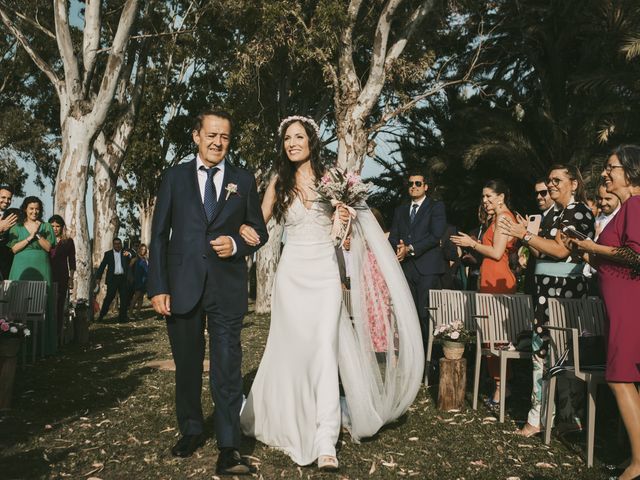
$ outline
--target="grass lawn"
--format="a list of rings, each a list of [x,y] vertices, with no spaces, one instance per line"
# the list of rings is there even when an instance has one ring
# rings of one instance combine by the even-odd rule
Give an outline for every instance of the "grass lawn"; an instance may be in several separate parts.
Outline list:
[[[213,435],[212,404],[206,383],[203,396],[208,444],[189,459],[175,459],[169,451],[178,436],[173,405],[173,373],[148,367],[147,362],[171,358],[164,323],[147,311],[143,320],[120,325],[110,320],[91,326],[91,344],[85,348],[67,346],[58,355],[18,369],[12,410],[0,415],[0,479],[11,479],[205,479],[214,478],[216,451]],[[548,447],[538,438],[523,439],[512,435],[517,425],[512,419],[523,421],[528,407],[527,364],[522,362],[515,367],[514,395],[508,402],[508,417],[504,424],[497,423],[492,412],[483,406],[477,411],[442,413],[435,408],[436,388],[422,388],[408,414],[360,445],[352,443],[347,433],[340,436],[338,456],[342,466],[338,474],[320,474],[315,467],[297,467],[286,456],[250,439],[245,439],[241,451],[258,465],[258,478],[271,479],[326,478],[347,479],[411,477],[421,479],[594,479],[608,478],[602,472],[602,463],[616,463],[624,460],[628,452],[618,433],[616,408],[606,387],[600,391],[595,468],[587,469],[581,453],[585,442],[584,435],[574,434],[561,439],[556,437]],[[245,387],[247,391],[258,366],[268,332],[269,316],[248,315],[243,336]]]

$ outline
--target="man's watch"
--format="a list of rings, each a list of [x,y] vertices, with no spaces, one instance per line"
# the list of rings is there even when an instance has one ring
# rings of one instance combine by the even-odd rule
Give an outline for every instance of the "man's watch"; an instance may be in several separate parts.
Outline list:
[[[533,238],[534,234],[528,231],[527,231],[522,239],[523,243],[528,244],[532,238]]]
[[[407,246],[407,251],[409,256],[414,256],[415,254],[414,248],[411,244]]]

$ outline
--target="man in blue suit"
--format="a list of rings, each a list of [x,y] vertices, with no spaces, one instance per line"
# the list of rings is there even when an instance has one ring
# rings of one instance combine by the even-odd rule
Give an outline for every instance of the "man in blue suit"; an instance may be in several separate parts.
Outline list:
[[[400,262],[412,293],[419,316],[424,346],[426,346],[429,334],[428,323],[429,289],[441,289],[441,278],[446,269],[446,264],[440,242],[447,225],[444,203],[426,198],[428,187],[425,176],[419,173],[409,175],[408,186],[408,191],[411,201],[396,208],[391,227],[389,238],[391,245],[395,248],[397,257]]]
[[[152,227],[148,281],[148,293],[155,311],[166,317],[168,333],[176,368],[176,411],[181,437],[172,450],[174,456],[187,457],[204,444],[201,399],[202,377],[205,346],[205,319],[209,335],[210,367],[209,382],[215,407],[214,422],[219,452],[216,469],[217,474],[250,474],[252,469],[239,454],[241,436],[239,418],[242,401],[241,351],[240,336],[243,318],[247,310],[247,270],[245,258],[266,242],[268,236],[261,211],[254,176],[249,172],[234,166],[225,159],[231,139],[232,121],[228,113],[218,110],[207,110],[197,117],[192,136],[199,150],[196,159],[170,168],[164,175],[157,198]],[[260,237],[261,244],[254,247],[247,245],[238,233],[243,223],[253,227]]]

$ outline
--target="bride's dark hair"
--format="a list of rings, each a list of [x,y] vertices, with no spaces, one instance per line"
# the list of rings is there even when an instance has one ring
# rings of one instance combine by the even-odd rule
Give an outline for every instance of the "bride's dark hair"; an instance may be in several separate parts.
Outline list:
[[[290,125],[297,122],[301,124],[307,133],[309,146],[311,167],[317,184],[325,170],[320,157],[320,140],[314,128],[307,122],[296,119],[292,120],[282,125],[280,139],[279,154],[274,169],[277,175],[275,186],[276,199],[273,209],[273,215],[278,223],[284,218],[285,213],[297,195],[295,177],[296,168],[295,163],[289,160],[284,145],[284,139],[286,132]]]

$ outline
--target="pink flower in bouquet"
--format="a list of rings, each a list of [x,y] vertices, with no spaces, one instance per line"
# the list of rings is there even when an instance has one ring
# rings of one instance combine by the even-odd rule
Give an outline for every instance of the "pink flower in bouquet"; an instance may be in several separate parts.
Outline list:
[[[324,175],[323,175],[321,179],[321,183],[325,185],[329,184],[331,181],[330,175],[326,174]]]
[[[352,172],[348,172],[346,175],[347,184],[348,186],[352,186],[360,182],[361,180],[361,176]]]
[[[9,330],[10,328],[9,324],[8,323],[3,321],[3,322],[0,323],[0,330],[4,331],[5,332]]]

